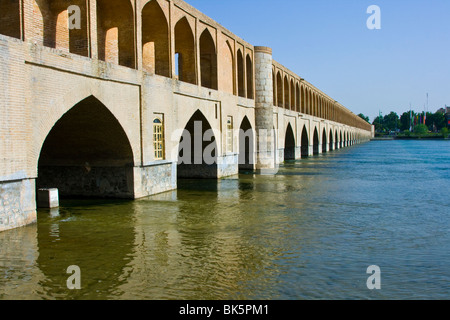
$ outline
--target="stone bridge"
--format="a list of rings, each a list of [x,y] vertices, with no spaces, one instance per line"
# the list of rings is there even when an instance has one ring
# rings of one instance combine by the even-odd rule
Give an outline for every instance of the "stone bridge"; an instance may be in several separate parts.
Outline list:
[[[36,222],[37,196],[39,189],[58,188],[60,196],[138,198],[175,189],[179,178],[218,178],[237,174],[241,170],[269,171],[287,159],[298,159],[367,141],[372,137],[372,126],[299,76],[273,60],[271,48],[253,46],[181,0],[1,0],[0,8],[0,231]],[[214,161],[210,163],[196,158],[196,154],[208,150]],[[181,146],[200,137],[201,143]]]

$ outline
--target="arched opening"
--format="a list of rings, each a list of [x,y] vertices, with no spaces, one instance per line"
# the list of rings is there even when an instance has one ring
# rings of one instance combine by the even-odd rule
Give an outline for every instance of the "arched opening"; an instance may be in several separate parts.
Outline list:
[[[306,109],[305,104],[306,106],[305,102],[306,104],[305,97],[305,90],[302,86],[301,88],[301,112],[304,114],[306,114]]]
[[[290,108],[290,95],[289,93],[290,89],[289,82],[287,76],[285,76],[284,81],[284,108],[289,110]]]
[[[148,72],[167,77],[171,76],[169,59],[170,57],[169,50],[169,36],[167,19],[157,1],[149,1],[144,7],[142,11],[142,42],[143,68]],[[189,29],[184,32],[188,33]]]
[[[313,140],[313,155],[318,155],[319,153],[319,137],[318,133],[317,128],[314,129]]]
[[[237,54],[237,63],[238,83],[238,95],[241,97],[245,97],[245,85],[244,80],[245,82],[244,75],[244,62],[242,53],[240,49],[238,49]]]
[[[220,80],[221,86],[221,90],[231,94],[235,94],[235,84],[234,77],[235,79],[234,63],[234,59],[233,50],[229,42],[230,41],[225,41],[225,44],[223,44],[223,51],[222,51],[220,68],[221,70],[221,76]]]
[[[343,141],[342,137],[343,139],[342,134],[342,130],[339,134],[339,136],[340,140],[339,138],[340,143],[339,144],[340,148],[343,148]]]
[[[326,131],[324,128],[322,135],[322,153],[326,153],[327,151],[327,136]]]
[[[200,37],[200,52],[201,84],[202,86],[208,88],[217,90],[218,86],[217,79],[217,56],[215,44],[211,35],[207,28]]]
[[[99,59],[108,62],[132,68],[136,67],[135,66],[134,23],[134,15],[133,8],[130,1],[126,0],[97,0],[97,9],[98,49]]]
[[[301,111],[300,106],[301,101],[300,90],[299,84],[297,82],[296,87],[296,91],[295,89],[296,95],[296,111],[299,112]]]
[[[2,0],[0,3],[0,34],[20,39],[21,37],[21,25],[20,13],[21,9],[19,0]]]
[[[296,92],[294,84],[294,82],[291,78],[290,85],[290,108],[291,110],[295,110],[296,106]]]
[[[63,0],[50,1],[46,0],[36,0],[34,4],[33,21],[33,34],[31,36],[36,42],[45,46],[67,51],[79,55],[88,56],[88,39],[87,14],[86,1],[80,0],[75,0],[68,4]],[[75,27],[69,28],[69,23]]]
[[[179,145],[178,162],[178,179],[189,178],[217,178],[217,153],[218,153],[216,140],[210,124],[202,113],[198,110],[194,114],[189,121],[186,126],[181,137]]]
[[[272,70],[272,78],[273,84],[272,82],[273,88],[273,105],[276,106],[277,106],[277,84],[275,76],[275,72],[276,71]]]
[[[246,80],[247,86],[247,98],[250,99],[254,99],[253,77],[253,65],[252,60],[249,54],[247,54],[246,59],[246,74],[247,82]]]
[[[249,121],[247,117],[245,116],[241,124],[239,134],[239,170],[254,170],[254,135],[253,130]]]
[[[308,133],[306,127],[305,125],[302,131],[301,144],[301,154],[302,158],[304,157],[308,157],[309,155],[309,140]]]
[[[277,106],[281,108],[283,108],[284,104],[283,95],[283,83],[282,79],[281,74],[279,71],[277,74],[277,82],[276,80],[277,88]]]
[[[128,137],[114,115],[98,100],[91,96],[80,102],[62,116],[49,133],[42,147],[38,164],[37,188],[57,188],[61,197],[89,197],[112,198],[134,198],[133,175],[133,153]]]
[[[178,67],[176,71],[179,80],[185,82],[193,84],[197,84],[196,76],[195,47],[194,36],[190,25],[186,17],[181,18],[175,26],[175,54],[177,55],[177,59],[176,63]]]
[[[339,143],[338,132],[336,129],[335,134],[335,149],[338,149],[339,147]]]
[[[332,151],[334,149],[333,134],[332,130],[330,129],[329,135],[330,139],[329,146],[329,150]]]
[[[291,124],[288,124],[285,137],[284,160],[295,160],[295,137]]]

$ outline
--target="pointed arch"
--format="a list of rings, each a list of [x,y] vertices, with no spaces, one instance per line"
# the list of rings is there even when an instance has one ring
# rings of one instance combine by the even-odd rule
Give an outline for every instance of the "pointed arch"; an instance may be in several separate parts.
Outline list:
[[[250,99],[254,99],[254,88],[253,81],[254,83],[253,68],[253,63],[251,58],[249,54],[247,54],[246,57],[246,78],[247,94],[247,98]]]
[[[7,1],[0,1],[0,34],[20,39],[21,37],[21,20],[20,13],[21,9],[19,0],[9,0]]]
[[[215,44],[213,39],[208,29],[205,29],[200,37],[200,53],[201,85],[204,87],[216,90],[218,89],[217,74],[218,73],[217,66],[217,53]]]
[[[325,128],[324,127],[322,134],[322,153],[326,153],[327,151],[327,133]]]
[[[319,153],[319,136],[318,132],[317,127],[314,128],[313,139],[313,155],[318,155]]]
[[[295,88],[296,96],[296,110],[297,112],[301,112],[301,100],[302,98],[300,94],[300,87],[298,81],[296,84],[296,90]]]
[[[284,106],[284,97],[283,86],[283,82],[280,71],[278,71],[277,75],[277,79],[276,83],[277,83],[276,87],[277,95],[277,106],[281,108],[285,107]]]
[[[99,59],[108,62],[132,68],[135,68],[134,11],[130,1],[126,0],[97,0],[97,19],[98,41],[98,47]]]
[[[303,128],[302,132],[301,141],[301,154],[302,158],[304,157],[308,157],[309,155],[309,141],[308,132],[306,126],[306,124]]]
[[[37,188],[58,188],[60,196],[86,196],[128,198],[134,198],[134,188],[132,180],[134,161],[132,147],[125,131],[112,113],[93,95],[76,104],[59,119],[48,134],[42,146],[38,163],[38,169]]]
[[[183,17],[176,23],[175,28],[175,46],[176,64],[177,68],[176,73],[178,75],[178,79],[181,81],[193,84],[197,84],[196,67],[196,63],[195,44],[194,35],[190,25],[186,17]]]
[[[221,76],[220,80],[221,86],[221,90],[231,94],[235,94],[235,73],[233,48],[228,40],[226,40],[222,50],[221,59],[221,63],[220,67],[221,71]]]
[[[290,95],[289,90],[290,92],[290,87],[288,77],[289,76],[285,75],[284,80],[284,108],[288,110],[290,109]]]
[[[244,60],[243,55],[240,48],[239,50],[238,48],[237,55],[237,64],[238,84],[238,95],[241,97],[245,97],[245,87],[244,68]]]
[[[148,72],[167,77],[171,77],[170,66],[169,41],[169,26],[165,15],[157,1],[149,1],[144,7],[141,12],[142,20],[142,44],[143,66],[144,70]]]
[[[255,162],[254,157],[254,144],[255,142],[253,129],[249,120],[246,115],[241,124],[239,134],[239,170],[253,170]]]
[[[294,132],[290,123],[289,123],[286,130],[285,137],[284,155],[284,159],[287,160],[295,160],[295,137]]]

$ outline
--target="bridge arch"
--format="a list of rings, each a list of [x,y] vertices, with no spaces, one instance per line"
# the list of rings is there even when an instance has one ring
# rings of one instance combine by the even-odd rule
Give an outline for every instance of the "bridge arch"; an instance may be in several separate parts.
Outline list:
[[[250,54],[247,54],[246,59],[246,78],[247,94],[247,98],[250,99],[254,99],[254,95],[253,72],[253,64],[252,59],[250,56]]]
[[[329,150],[332,151],[334,150],[334,142],[332,129],[330,129],[329,134]]]
[[[326,153],[327,151],[327,135],[326,130],[324,127],[322,134],[322,153]]]
[[[319,153],[319,134],[317,128],[318,127],[314,127],[313,138],[313,155],[318,155]]]
[[[157,1],[149,1],[143,8],[141,12],[142,22],[142,49],[143,69],[148,72],[167,77],[171,75],[170,69],[169,38],[169,28],[166,16]],[[185,31],[188,32],[189,29]]]
[[[306,125],[305,124],[302,131],[301,140],[301,156],[302,158],[310,156],[309,155],[309,147],[310,143],[309,142],[308,131],[306,127]]]
[[[207,88],[216,90],[218,89],[218,85],[217,52],[215,43],[211,34],[207,27],[200,36],[200,55],[201,85]]]
[[[215,134],[209,122],[203,113],[198,109],[188,121],[181,136],[178,147],[178,165],[177,174],[179,179],[188,178],[204,178],[209,179],[218,177],[217,157],[219,152]]]
[[[184,16],[176,23],[174,31],[175,37],[175,44],[176,64],[178,68],[176,71],[179,80],[185,82],[193,84],[197,84],[196,67],[196,63],[195,45],[194,34],[190,25],[186,17]]]
[[[285,134],[284,158],[286,160],[295,160],[295,148],[296,144],[294,131],[290,123],[288,123],[287,128]]]
[[[237,65],[238,91],[238,96],[243,97],[245,97],[245,87],[244,68],[244,60],[242,52],[240,48],[237,51]]]
[[[58,188],[61,197],[70,196],[118,198],[134,198],[133,174],[134,160],[133,149],[126,133],[117,119],[105,105],[93,96],[89,96],[75,105],[58,120],[45,138],[40,151],[38,163],[38,173],[36,182],[37,188]]]
[[[244,116],[240,126],[239,133],[239,170],[253,170],[255,162],[254,155],[255,143],[254,132],[251,124],[247,116]]]
[[[98,40],[98,47],[99,59],[108,62],[132,68],[135,68],[135,50],[134,11],[133,6],[129,0],[97,0],[97,18]]]
[[[19,0],[12,0],[8,1],[0,1],[0,34],[20,39],[21,37],[21,25],[20,27],[21,22],[20,13],[21,9]]]
[[[283,92],[283,82],[282,78],[281,73],[279,70],[277,73],[276,82],[277,102],[277,106],[282,108],[284,107],[284,103],[283,98],[284,97]]]

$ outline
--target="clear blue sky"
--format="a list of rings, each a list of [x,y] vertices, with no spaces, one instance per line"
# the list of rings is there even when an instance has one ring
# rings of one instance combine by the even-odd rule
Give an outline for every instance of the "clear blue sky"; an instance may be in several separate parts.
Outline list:
[[[411,106],[417,112],[424,111],[429,93],[428,111],[433,112],[445,105],[450,106],[450,0],[276,0],[185,0],[190,4],[251,44],[272,47],[274,59],[302,77],[355,113],[362,113],[370,117],[371,122],[381,111],[383,115],[393,111],[400,115]],[[381,10],[381,30],[369,30],[365,24],[370,15],[366,12],[369,5],[378,5]]]

